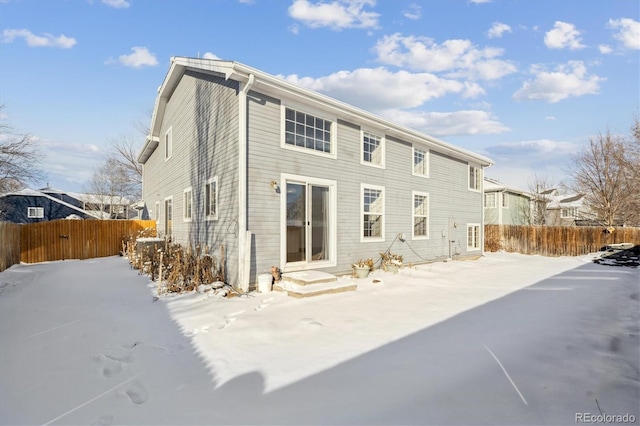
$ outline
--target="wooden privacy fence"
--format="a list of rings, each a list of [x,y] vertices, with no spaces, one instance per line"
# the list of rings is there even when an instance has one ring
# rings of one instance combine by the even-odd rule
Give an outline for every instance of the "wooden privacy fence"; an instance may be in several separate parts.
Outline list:
[[[130,237],[134,237],[144,230],[150,230],[155,236],[156,224],[154,220],[65,220],[59,220],[22,225],[20,242],[21,252],[20,261],[28,263],[33,263],[69,259],[84,259],[117,255],[122,249],[122,240]]]
[[[622,227],[614,228],[613,232],[609,232],[603,227],[580,227],[538,226],[494,225],[485,225],[485,251],[494,251],[503,250],[509,252],[518,252],[524,254],[536,254],[546,256],[578,256],[599,251],[604,245],[620,243],[632,243],[640,246],[640,228]]]
[[[21,226],[17,224],[6,222],[0,222],[0,272],[4,271],[12,265],[20,262],[20,244]]]

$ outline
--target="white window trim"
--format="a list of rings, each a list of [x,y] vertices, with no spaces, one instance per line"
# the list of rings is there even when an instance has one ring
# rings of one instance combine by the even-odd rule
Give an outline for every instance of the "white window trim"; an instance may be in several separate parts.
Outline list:
[[[155,207],[156,211],[155,210],[155,215],[156,227],[160,222],[160,201],[156,201],[155,203]]]
[[[165,136],[163,141],[164,143],[165,161],[167,161],[172,157],[173,147],[172,126],[165,132]]]
[[[44,218],[44,207],[27,207],[27,216],[28,218],[37,219]]]
[[[467,226],[466,241],[467,239],[467,251],[480,251],[481,249],[482,244],[481,235],[481,228],[479,223],[468,223]],[[469,228],[475,228],[476,226],[478,230],[477,239],[478,243],[478,247],[473,247],[469,245]]]
[[[219,185],[218,176],[214,176],[206,181],[205,186],[203,189],[204,208],[205,220],[208,221],[217,221],[219,217],[220,204],[219,203],[219,195],[220,189]],[[206,187],[212,183],[215,183],[215,215],[207,215],[207,208],[209,203],[208,202],[206,194]]]
[[[430,198],[429,193],[417,191],[412,191],[412,211],[412,240],[428,240],[430,236]],[[426,235],[415,235],[415,217],[416,219],[415,210],[415,199],[416,195],[421,196],[425,196],[427,205],[426,222]],[[420,217],[424,217],[421,214]]]
[[[496,195],[498,195],[494,192],[490,193],[485,193],[484,195],[485,197],[483,203],[484,201],[484,207],[486,208],[493,209],[497,208]],[[487,201],[486,203],[487,197],[487,196],[491,196],[493,199],[493,205],[491,206],[487,206]]]
[[[429,178],[430,172],[430,151],[427,149],[412,147],[412,156],[411,160],[412,174],[413,176],[417,176],[425,178]],[[426,172],[426,174],[418,173],[415,172],[415,150],[418,149],[424,152],[425,152]]]
[[[565,207],[560,209],[560,215],[562,219],[576,218],[578,215],[578,209],[575,207]],[[565,214],[566,211],[569,214]]]
[[[361,242],[376,242],[385,241],[385,224],[386,216],[385,212],[386,208],[386,198],[385,187],[381,186],[367,184],[361,183],[359,197],[360,195],[360,230],[359,228]],[[364,215],[369,213],[364,212],[364,189],[382,190],[382,213],[379,214],[382,216],[381,227],[381,237],[364,237]]]
[[[280,121],[281,125],[281,148],[298,152],[314,155],[321,157],[335,159],[337,158],[337,139],[337,117],[331,117],[326,114],[305,106],[296,105],[295,103],[289,103],[285,104],[284,101],[281,105]],[[294,145],[286,144],[286,110],[287,108],[317,117],[331,122],[330,135],[331,152],[327,153],[308,148],[300,147]]]
[[[192,187],[189,187],[183,190],[183,222],[191,222],[193,219],[194,210],[193,205],[193,192]],[[187,211],[187,192],[189,195],[189,199],[191,214],[188,218],[186,215]]]
[[[317,178],[300,175],[281,173],[280,180],[282,187],[285,192],[280,198],[280,207],[281,211],[280,220],[280,264],[286,272],[293,271],[310,270],[329,267],[333,267],[337,265],[337,181]],[[286,215],[287,207],[286,186],[288,182],[293,183],[309,185],[318,185],[330,187],[330,204],[329,208],[330,216],[329,227],[330,225],[330,239],[329,246],[330,254],[329,259],[323,261],[303,262],[286,262],[287,256],[287,224]]]
[[[171,236],[173,235],[175,219],[175,206],[173,202],[173,195],[171,195],[164,198],[164,215],[162,224],[163,224],[165,236]],[[171,233],[168,233],[166,228],[167,218],[167,214],[166,203],[169,199],[171,202]]]
[[[467,172],[468,186],[469,191],[478,192],[482,192],[482,184],[483,178],[482,173],[482,169],[481,167],[469,164]],[[477,188],[472,188],[471,184],[470,169],[473,168],[477,170],[478,175],[476,179],[478,186]]]
[[[360,164],[368,166],[383,169],[385,169],[385,162],[386,142],[386,138],[384,134],[379,134],[376,132],[369,129],[360,129]],[[380,164],[369,162],[364,160],[364,134],[367,133],[380,138],[381,159]]]

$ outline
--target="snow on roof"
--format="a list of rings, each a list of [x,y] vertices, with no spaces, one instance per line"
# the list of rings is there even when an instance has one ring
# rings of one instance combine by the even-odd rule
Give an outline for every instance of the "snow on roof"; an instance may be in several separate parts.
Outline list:
[[[499,181],[495,179],[485,177],[484,182],[484,192],[499,192],[503,191],[521,195],[528,197],[533,197],[528,192],[517,188],[505,185]]]
[[[27,188],[22,189],[22,190],[6,194],[0,195],[0,197],[13,196],[21,196],[42,197],[46,198],[54,202],[72,209],[91,217],[95,218],[99,218],[99,216],[89,211],[79,208],[60,199],[51,196],[47,194],[40,191]]]

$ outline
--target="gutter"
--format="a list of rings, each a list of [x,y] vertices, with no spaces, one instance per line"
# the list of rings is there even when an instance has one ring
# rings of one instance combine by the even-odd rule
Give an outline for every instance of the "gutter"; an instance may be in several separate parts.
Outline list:
[[[249,78],[247,83],[240,83],[239,106],[239,129],[238,133],[239,153],[239,170],[238,193],[239,202],[238,207],[238,230],[239,228],[238,243],[239,260],[238,267],[238,288],[246,293],[249,289],[251,234],[247,229],[247,164],[247,127],[248,123],[247,108],[247,94],[253,84],[255,79],[254,74],[249,74]]]

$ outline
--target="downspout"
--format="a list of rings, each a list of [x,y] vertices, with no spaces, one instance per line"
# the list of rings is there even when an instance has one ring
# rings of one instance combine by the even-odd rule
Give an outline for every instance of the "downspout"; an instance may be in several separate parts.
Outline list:
[[[238,194],[239,199],[238,224],[239,233],[238,234],[238,286],[241,291],[245,292],[249,291],[250,257],[251,236],[247,229],[247,157],[247,127],[248,123],[247,110],[247,94],[254,82],[255,78],[253,74],[249,74],[249,78],[247,83],[240,83],[239,110],[239,171]]]

